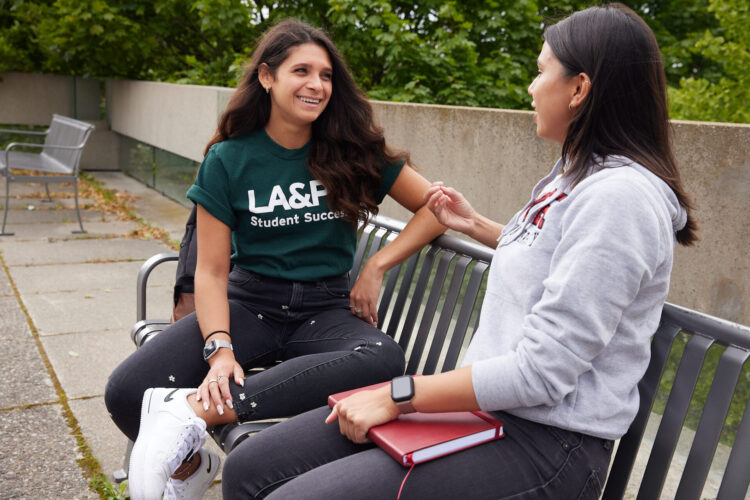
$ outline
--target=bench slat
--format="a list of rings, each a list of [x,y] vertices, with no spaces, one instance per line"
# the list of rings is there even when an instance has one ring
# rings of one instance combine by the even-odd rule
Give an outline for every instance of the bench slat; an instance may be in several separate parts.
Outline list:
[[[714,339],[698,335],[693,335],[688,342],[683,353],[665,408],[647,464],[638,497],[639,500],[649,499],[658,497],[663,487],[682,429],[689,406],[707,350],[714,343]]]
[[[446,279],[449,266],[452,259],[455,254],[449,251],[445,251],[441,252],[437,250],[441,255],[438,261],[438,265],[433,278],[428,296],[427,302],[422,312],[416,337],[410,352],[408,354],[408,360],[406,373],[413,374],[419,373],[419,367],[424,357],[425,347],[431,334],[432,326],[436,313],[442,290]],[[423,371],[424,374],[431,374],[431,372]],[[436,338],[436,342],[443,340]],[[428,271],[425,267],[424,271]]]
[[[471,272],[470,278],[464,294],[448,349],[446,353],[443,365],[440,371],[447,371],[456,368],[462,347],[466,340],[467,335],[473,335],[477,325],[469,332],[469,323],[477,301],[485,271],[489,267],[488,263],[482,262],[476,262]]]
[[[438,324],[434,330],[434,337],[431,339],[430,346],[423,370],[423,373],[432,374],[443,370],[438,370],[438,364],[440,357],[444,350],[445,342],[454,316],[454,312],[467,269],[471,259],[466,256],[454,256],[451,260],[455,263],[451,275],[450,283],[442,306],[439,312]]]
[[[404,323],[399,335],[394,337],[406,354],[408,351],[409,343],[420,312],[422,302],[429,280],[435,256],[440,250],[436,247],[432,247],[422,256],[420,270],[416,285],[411,298]]]
[[[388,335],[395,339],[406,305],[420,258],[420,254],[416,254],[408,259],[401,281],[394,306],[388,319],[387,326],[384,330]],[[385,322],[386,309],[380,308],[379,313],[380,320]],[[390,297],[387,299],[390,301]]]
[[[750,397],[745,408],[742,420],[738,429],[719,490],[717,500],[731,500],[739,498],[744,498],[748,490],[750,483],[750,451]]]
[[[620,440],[603,495],[603,500],[617,500],[623,498],[638,453],[659,385],[674,340],[681,329],[678,325],[663,321],[652,339],[651,350],[651,360],[644,376],[638,385],[641,402],[635,418],[628,431]]]
[[[720,359],[704,408],[676,494],[676,498],[700,498],[721,434],[742,368],[750,353],[743,349],[731,346],[725,350]]]

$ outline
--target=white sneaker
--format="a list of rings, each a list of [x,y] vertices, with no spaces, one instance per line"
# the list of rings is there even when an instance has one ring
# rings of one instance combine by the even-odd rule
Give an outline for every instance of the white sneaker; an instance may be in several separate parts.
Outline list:
[[[198,451],[201,460],[199,468],[190,476],[184,480],[178,480],[170,477],[167,482],[164,494],[164,500],[201,500],[214,479],[218,473],[221,461],[219,455],[203,448]]]
[[[197,417],[187,402],[187,396],[197,391],[194,389],[151,388],[145,391],[142,402],[140,427],[138,437],[133,446],[129,467],[129,487],[130,495],[133,500],[161,500],[168,479],[186,458],[201,449],[206,439],[206,426],[205,421]]]

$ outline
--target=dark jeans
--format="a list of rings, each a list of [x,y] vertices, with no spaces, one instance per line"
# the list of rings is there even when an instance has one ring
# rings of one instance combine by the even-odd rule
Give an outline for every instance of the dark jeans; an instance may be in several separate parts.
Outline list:
[[[406,480],[401,495],[401,499],[556,499],[597,499],[605,481],[613,442],[528,421],[502,412],[495,412],[504,424],[507,437],[415,466]],[[222,474],[223,499],[227,500],[255,498],[282,499],[395,499],[408,470],[376,446],[354,444],[340,434],[337,424],[325,425],[324,420],[330,409],[323,407],[298,416],[268,429],[239,444],[226,459]]]
[[[245,370],[282,361],[268,369],[246,378],[244,387],[237,386],[230,380],[233,404],[240,421],[290,416],[325,404],[329,394],[387,380],[404,372],[405,365],[403,351],[390,337],[350,313],[349,306],[349,277],[342,276],[315,282],[296,282],[266,277],[235,267],[229,277],[230,330],[235,357]],[[146,343],[118,366],[110,376],[105,392],[105,403],[116,425],[132,440],[136,440],[140,419],[140,407],[144,391],[151,387],[197,387],[203,380],[210,366],[202,358],[203,339],[194,313],[175,323]]]

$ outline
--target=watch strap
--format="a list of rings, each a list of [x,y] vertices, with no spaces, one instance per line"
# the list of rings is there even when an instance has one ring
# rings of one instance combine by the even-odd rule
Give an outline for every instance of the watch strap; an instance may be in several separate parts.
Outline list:
[[[218,352],[219,349],[223,347],[227,348],[233,351],[232,345],[229,341],[221,339],[213,339],[204,345],[203,355],[205,360],[207,361]]]
[[[408,401],[396,402],[395,403],[401,414],[415,413],[417,411],[411,402],[411,400]]]
[[[233,348],[231,342],[228,341],[223,339],[215,339],[211,341],[215,346],[215,351],[218,351],[219,348],[227,348],[233,352]]]

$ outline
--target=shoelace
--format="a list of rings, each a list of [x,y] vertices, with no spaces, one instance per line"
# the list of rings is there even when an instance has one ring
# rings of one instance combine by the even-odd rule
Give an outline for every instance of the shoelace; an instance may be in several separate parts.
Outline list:
[[[205,431],[197,424],[193,420],[189,420],[184,426],[178,436],[179,445],[174,456],[168,460],[168,465],[172,474],[187,456],[192,452],[197,452],[203,444],[203,435]]]
[[[185,480],[177,480],[170,477],[167,482],[164,494],[164,500],[180,499],[184,497],[184,492],[187,486],[189,477]]]

